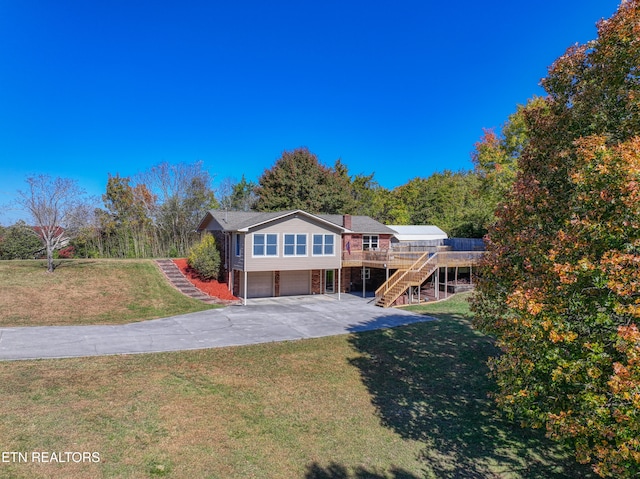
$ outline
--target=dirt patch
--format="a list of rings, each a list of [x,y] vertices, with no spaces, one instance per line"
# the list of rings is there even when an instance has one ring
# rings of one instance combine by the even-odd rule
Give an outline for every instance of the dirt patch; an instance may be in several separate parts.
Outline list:
[[[200,290],[211,296],[224,300],[236,300],[240,299],[236,297],[229,291],[226,283],[221,283],[215,280],[202,280],[194,270],[188,266],[186,259],[174,259],[173,261],[180,270],[191,283]]]

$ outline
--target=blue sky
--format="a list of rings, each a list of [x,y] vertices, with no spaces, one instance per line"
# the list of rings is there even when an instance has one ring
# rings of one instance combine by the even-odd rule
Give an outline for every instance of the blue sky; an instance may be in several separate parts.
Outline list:
[[[418,176],[427,177],[436,171],[472,169],[470,154],[484,127],[499,127],[516,107],[534,95],[544,94],[538,84],[549,66],[570,45],[596,38],[596,21],[614,14],[619,0],[460,1],[283,1],[144,1],[0,0],[0,205],[10,201],[27,176],[40,173],[73,178],[91,195],[103,194],[109,173],[131,176],[165,160],[172,163],[201,161],[218,182],[227,177],[257,179],[285,151],[304,145],[330,166],[340,157],[352,174],[375,172],[376,181],[390,189]],[[10,224],[18,213],[2,209],[0,223]]]

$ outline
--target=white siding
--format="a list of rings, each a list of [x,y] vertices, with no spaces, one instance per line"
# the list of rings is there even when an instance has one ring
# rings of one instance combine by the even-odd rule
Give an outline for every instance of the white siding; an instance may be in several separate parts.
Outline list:
[[[323,223],[314,221],[306,216],[301,215],[297,217],[291,216],[272,222],[251,230],[245,237],[244,261],[244,268],[248,271],[284,271],[322,269],[336,269],[340,267],[341,258],[340,243],[340,228],[333,228]],[[267,256],[257,257],[253,256],[253,234],[278,234],[278,247],[277,256]],[[307,247],[306,256],[284,256],[284,234],[306,234]],[[312,242],[313,234],[334,234],[334,256],[313,256],[312,251]]]

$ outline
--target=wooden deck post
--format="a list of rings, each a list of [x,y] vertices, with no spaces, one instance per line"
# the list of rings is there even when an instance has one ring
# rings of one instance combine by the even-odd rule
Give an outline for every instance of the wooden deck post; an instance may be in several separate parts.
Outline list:
[[[447,291],[448,285],[448,267],[445,267],[445,281],[444,285],[445,285],[444,291],[445,295],[445,300],[448,296],[448,289]]]

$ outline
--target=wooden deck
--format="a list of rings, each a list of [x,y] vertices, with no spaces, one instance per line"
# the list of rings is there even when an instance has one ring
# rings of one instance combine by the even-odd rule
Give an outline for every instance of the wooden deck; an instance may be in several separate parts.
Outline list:
[[[436,297],[439,297],[439,284],[440,268],[444,268],[445,274],[445,296],[448,285],[447,275],[449,268],[455,268],[455,277],[457,282],[458,267],[469,268],[476,266],[484,253],[483,251],[455,251],[439,249],[419,251],[404,252],[391,250],[383,251],[343,252],[343,267],[381,268],[387,270],[387,281],[376,290],[376,305],[384,307],[391,307],[407,290],[411,298],[413,289],[417,289],[420,298],[420,288],[431,276],[435,275],[434,288]],[[396,270],[390,277],[389,270]]]
[[[390,250],[388,251],[366,251],[349,253],[344,251],[342,257],[342,267],[362,267],[388,269],[398,269],[402,270],[411,267],[425,252],[396,252]],[[476,265],[483,255],[483,251],[439,251],[436,258],[435,266],[442,267],[464,267]]]

